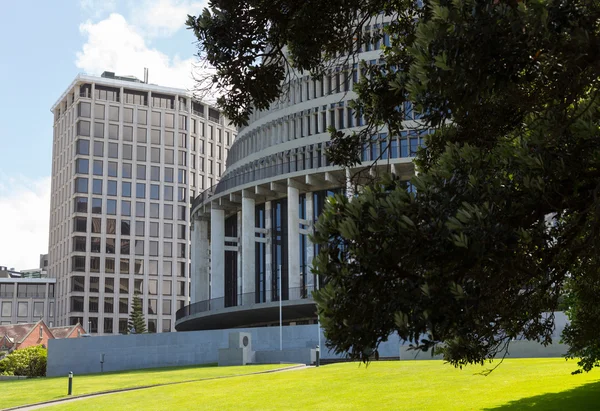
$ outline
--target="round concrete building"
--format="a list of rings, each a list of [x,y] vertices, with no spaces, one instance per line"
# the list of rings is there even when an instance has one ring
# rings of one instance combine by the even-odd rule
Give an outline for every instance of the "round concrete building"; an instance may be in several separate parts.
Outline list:
[[[361,75],[358,62],[335,67],[321,79],[313,79],[307,75],[297,75],[289,84],[289,92],[268,110],[254,113],[248,125],[241,129],[230,150],[225,172],[217,185],[201,193],[192,204],[191,304],[177,311],[176,330],[181,331],[279,325],[279,301],[281,297],[283,324],[316,324],[316,309],[310,293],[318,286],[311,270],[312,261],[318,250],[311,243],[309,237],[328,197],[337,192],[345,192],[349,177],[379,160],[368,172],[391,172],[405,180],[413,175],[412,159],[422,142],[423,132],[411,131],[419,123],[419,114],[407,107],[406,131],[393,136],[382,130],[363,146],[362,163],[351,169],[345,169],[328,163],[325,153],[330,137],[328,126],[347,132],[361,129],[364,120],[348,104],[357,96],[352,90]],[[363,45],[357,58],[371,64],[380,64],[381,46],[389,40],[384,36],[380,41]]]

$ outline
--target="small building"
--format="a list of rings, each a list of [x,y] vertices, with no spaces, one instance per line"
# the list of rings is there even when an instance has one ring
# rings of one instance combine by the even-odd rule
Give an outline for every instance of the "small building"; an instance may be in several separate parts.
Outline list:
[[[44,320],[50,327],[56,324],[55,289],[56,279],[44,277],[38,278],[31,278],[27,272],[24,276],[23,273],[9,270],[3,270],[0,266],[0,325],[20,324],[32,324],[39,320]]]
[[[51,331],[55,339],[77,338],[87,333],[84,329],[81,324],[77,323],[76,325],[70,326],[58,327],[54,327],[50,328]]]
[[[54,339],[77,338],[85,334],[83,327],[78,322],[76,325],[63,327],[55,327],[49,328],[42,319],[35,323],[4,325],[0,325],[0,352],[9,352],[18,349],[41,345],[47,347],[48,341]]]
[[[4,325],[0,326],[0,351],[9,351],[41,345],[47,348],[48,340],[55,338],[51,331],[42,320],[35,323],[20,324]]]

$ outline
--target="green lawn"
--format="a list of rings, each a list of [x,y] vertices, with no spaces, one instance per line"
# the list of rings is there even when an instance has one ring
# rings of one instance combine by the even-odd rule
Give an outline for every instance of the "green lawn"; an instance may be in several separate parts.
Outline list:
[[[182,384],[111,395],[50,407],[49,410],[190,410],[248,410],[281,410],[285,409],[304,410],[479,410],[483,409],[510,410],[600,410],[600,369],[581,375],[569,375],[577,364],[560,359],[526,359],[522,360],[507,360],[489,376],[478,375],[481,367],[468,367],[460,371],[438,361],[377,362],[367,367],[353,363],[338,364],[302,370]]]
[[[200,366],[188,367],[175,367],[140,370],[116,373],[108,373],[88,375],[74,375],[73,394],[77,395],[128,388],[209,378],[238,375],[284,367],[287,365],[254,365],[256,366],[234,367]],[[67,397],[68,378],[63,377],[8,381],[0,381],[0,409]]]

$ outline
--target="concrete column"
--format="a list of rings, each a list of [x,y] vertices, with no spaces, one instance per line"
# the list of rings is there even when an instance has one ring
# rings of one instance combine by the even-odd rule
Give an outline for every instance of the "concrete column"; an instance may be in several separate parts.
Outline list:
[[[288,186],[287,190],[288,210],[287,220],[288,226],[288,281],[290,290],[301,287],[301,282],[299,262],[299,190],[289,185]],[[297,292],[290,293],[290,298],[294,298],[297,294]]]
[[[225,214],[223,210],[212,208],[211,213],[211,285],[210,289],[211,293],[210,299],[223,298],[224,296],[224,259],[225,255],[224,251],[225,223]]]
[[[208,235],[209,229],[209,221],[205,218],[195,218],[192,223],[191,254],[191,271],[190,275],[192,287],[191,303],[210,299],[209,264],[209,251],[210,243]]]
[[[312,263],[314,255],[314,246],[311,241],[309,236],[307,236],[306,243],[306,265],[307,263],[306,276],[307,280],[306,282],[307,286],[307,290],[310,292],[314,286],[314,277],[311,271],[312,269]],[[314,231],[314,227],[313,216],[314,212],[313,193],[309,191],[306,195],[306,220],[309,222],[308,227],[309,234],[312,234]]]
[[[244,296],[242,303],[243,305],[252,304],[255,302],[255,273],[255,199],[245,190],[243,190],[242,197],[242,230],[241,234],[242,274],[242,292]]]
[[[267,233],[266,236],[266,255],[265,259],[266,261],[265,268],[266,298],[266,302],[270,302],[272,295],[272,231],[271,208],[271,202],[266,200],[265,205],[265,228]]]
[[[242,297],[241,299],[243,284],[243,279],[242,272],[243,268],[242,259],[241,241],[242,233],[242,215],[241,211],[236,211],[237,236],[237,254],[236,252],[237,260],[237,286],[236,290],[237,294],[237,305],[242,305]]]

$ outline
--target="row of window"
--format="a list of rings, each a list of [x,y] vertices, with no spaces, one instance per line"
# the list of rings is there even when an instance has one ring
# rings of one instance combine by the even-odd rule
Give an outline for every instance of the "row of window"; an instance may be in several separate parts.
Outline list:
[[[71,276],[71,291],[76,292],[85,292],[85,276]],[[95,277],[91,276],[88,282],[88,290],[92,293],[99,293],[101,289],[100,286],[100,277]],[[104,294],[115,294],[115,279],[111,277],[104,277]],[[162,288],[160,294],[164,296],[169,296],[173,295],[173,281],[164,279],[162,282]],[[129,279],[125,278],[120,278],[118,285],[118,293],[128,295],[130,290],[129,283]],[[148,295],[159,295],[158,284],[158,280],[149,279],[147,283],[148,289]],[[144,283],[142,279],[134,279],[133,288],[134,293],[144,294]],[[186,281],[176,281],[175,284],[177,288],[177,296],[185,296]]]
[[[173,257],[180,258],[186,258],[186,243],[176,243],[175,256],[173,249],[173,243],[166,241],[162,243],[162,248],[159,250],[159,242],[150,240],[148,243],[148,249],[145,251],[145,240],[137,240],[131,241],[128,239],[120,239],[120,255],[131,255],[131,245],[134,245],[134,254],[138,256],[143,256],[147,254],[150,256],[159,256],[159,251],[161,256],[169,258]],[[115,254],[116,250],[116,239],[107,237],[104,241],[104,247],[101,247],[101,237],[90,237],[90,252],[97,253]],[[78,251],[83,252],[87,251],[86,242],[86,237],[74,237],[73,244],[74,251]],[[84,262],[77,260],[73,260],[74,265],[73,269],[77,271],[85,271]],[[99,261],[96,265],[92,260],[90,263],[90,270],[99,270]],[[158,226],[156,233],[153,237],[158,237]]]
[[[113,297],[104,297],[103,306],[104,307],[100,308],[99,297],[90,296],[86,298],[88,299],[87,308],[89,313],[97,313],[102,312],[105,314],[111,314],[116,313],[115,300]],[[84,296],[72,296],[70,299],[70,312],[84,312],[86,304]],[[130,306],[128,298],[118,298],[118,314],[128,314]],[[148,299],[146,314],[151,315],[158,315],[158,299]],[[162,315],[167,316],[172,315],[171,299],[162,299]]]
[[[135,259],[132,265],[130,258],[121,258],[117,260],[111,257],[104,257],[104,269],[102,272],[106,274],[112,274],[116,273],[116,264],[118,263],[118,270],[120,275],[130,275],[128,274],[143,275],[146,273],[150,276],[159,276],[157,275],[169,276],[173,276],[173,265],[171,260],[163,261],[160,271],[158,260],[150,260],[146,272],[144,269],[144,259]],[[86,272],[86,256],[71,256],[72,272]],[[90,259],[90,272],[101,272],[101,258],[92,256]],[[175,270],[178,277],[185,277],[185,262],[177,261]]]
[[[29,302],[18,301],[17,304],[17,317],[22,318],[27,318],[31,316],[29,310],[30,306]],[[33,310],[32,317],[36,320],[44,316],[45,302],[33,302],[31,306]],[[12,317],[13,313],[13,301],[3,301],[1,307],[1,317]],[[49,317],[54,317],[54,302],[50,302],[48,314]]]
[[[46,298],[46,284],[0,284],[0,298],[13,298],[16,288],[17,292],[17,298]],[[48,284],[48,298],[54,298],[54,284]]]
[[[114,322],[114,319],[110,317],[105,317],[103,320],[102,329],[99,330],[98,317],[88,317],[88,332],[93,333],[113,334],[114,332],[113,326]],[[127,334],[133,331],[128,329],[128,318],[118,318],[118,334]],[[147,333],[157,333],[157,319],[147,319]],[[161,332],[171,332],[171,319],[163,319]],[[69,321],[70,325],[83,324],[83,317],[69,317]]]
[[[179,114],[177,124],[175,114],[166,112],[163,117],[161,112],[151,111],[151,126],[160,127],[164,124],[165,128],[177,128],[188,131],[187,116]],[[107,117],[109,121],[120,121],[120,106],[108,105],[108,114],[106,109],[106,105],[96,103],[94,106],[94,119],[105,120]],[[92,107],[90,102],[80,101],[77,106],[77,116],[87,118],[92,118]],[[134,108],[123,107],[123,123],[134,123]],[[147,110],[137,110],[136,124],[148,125]]]

